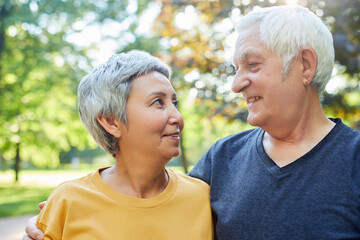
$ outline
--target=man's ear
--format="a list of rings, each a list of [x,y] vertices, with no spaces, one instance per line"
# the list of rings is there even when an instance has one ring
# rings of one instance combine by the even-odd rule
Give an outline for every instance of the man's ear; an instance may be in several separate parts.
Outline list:
[[[305,85],[309,85],[313,79],[315,75],[318,63],[318,60],[317,55],[315,51],[312,47],[306,47],[300,50],[300,54],[303,67],[302,74],[303,78],[303,82]]]
[[[121,135],[120,124],[121,123],[116,117],[112,116],[110,117],[102,115],[98,115],[96,119],[97,119],[98,123],[109,133],[115,137],[119,139]]]

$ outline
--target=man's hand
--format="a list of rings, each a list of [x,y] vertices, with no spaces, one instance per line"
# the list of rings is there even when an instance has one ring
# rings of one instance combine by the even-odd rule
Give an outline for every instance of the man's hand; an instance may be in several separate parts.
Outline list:
[[[26,234],[23,236],[23,240],[43,240],[43,232],[37,228],[36,224],[37,218],[39,216],[34,216],[28,220],[28,224],[25,229]],[[42,202],[38,205],[41,210],[44,206],[46,202]]]

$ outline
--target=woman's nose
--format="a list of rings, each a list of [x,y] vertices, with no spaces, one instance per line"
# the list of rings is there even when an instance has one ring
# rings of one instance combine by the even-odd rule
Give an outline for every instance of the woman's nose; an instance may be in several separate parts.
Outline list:
[[[173,109],[172,107],[171,115],[169,121],[170,124],[175,124],[179,126],[180,130],[182,130],[184,126],[184,121],[182,116],[178,109],[175,106]]]

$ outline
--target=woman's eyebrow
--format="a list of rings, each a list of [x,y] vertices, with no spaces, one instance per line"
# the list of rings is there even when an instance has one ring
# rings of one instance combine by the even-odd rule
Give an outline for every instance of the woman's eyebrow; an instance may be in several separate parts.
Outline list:
[[[156,92],[154,92],[150,93],[150,96],[155,95],[165,96],[164,97],[166,96],[166,93],[158,91]]]
[[[168,95],[164,92],[158,91],[157,91],[155,92],[150,93],[150,96],[157,95],[159,95],[165,97]],[[176,95],[178,94],[174,93],[172,95],[173,98],[176,98],[178,96]]]

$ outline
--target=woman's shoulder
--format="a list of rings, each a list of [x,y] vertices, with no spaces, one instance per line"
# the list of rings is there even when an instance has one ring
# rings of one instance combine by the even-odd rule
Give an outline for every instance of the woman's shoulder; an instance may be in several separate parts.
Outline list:
[[[175,175],[177,179],[177,187],[176,194],[174,199],[180,200],[184,204],[197,205],[199,209],[206,206],[210,206],[210,186],[205,182],[199,179],[195,178],[179,173],[174,172]]]
[[[209,185],[205,182],[197,178],[194,178],[184,174],[177,172],[174,171],[170,169],[167,170],[172,172],[174,176],[176,176],[178,183],[182,186],[189,189],[191,188],[194,189],[202,189],[206,191],[209,189]]]
[[[95,171],[79,178],[78,178],[71,180],[66,181],[60,184],[56,187],[51,195],[63,196],[66,197],[66,196],[75,194],[79,192],[83,191],[88,188],[91,188],[92,184],[92,180],[94,177],[98,172],[99,171]]]

